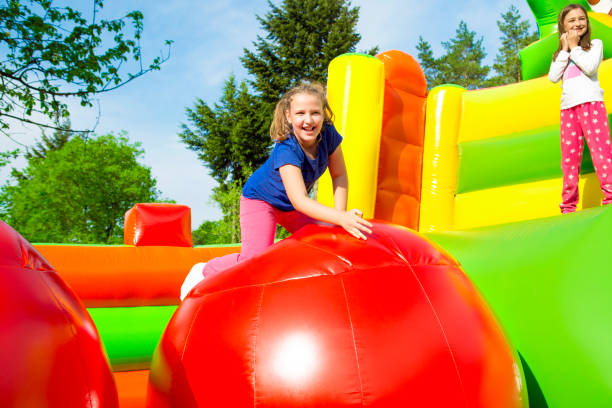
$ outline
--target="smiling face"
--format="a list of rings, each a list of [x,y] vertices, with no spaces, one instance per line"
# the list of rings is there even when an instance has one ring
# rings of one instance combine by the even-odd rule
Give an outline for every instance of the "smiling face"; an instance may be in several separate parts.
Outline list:
[[[572,30],[576,31],[579,37],[582,37],[587,31],[588,27],[588,23],[587,16],[581,8],[575,8],[568,12],[563,21],[563,27],[565,32],[568,32]]]
[[[298,93],[292,97],[289,110],[285,111],[286,119],[292,127],[293,132],[300,144],[307,149],[316,146],[317,138],[322,128],[324,120],[324,115],[322,101],[318,95],[307,93]]]

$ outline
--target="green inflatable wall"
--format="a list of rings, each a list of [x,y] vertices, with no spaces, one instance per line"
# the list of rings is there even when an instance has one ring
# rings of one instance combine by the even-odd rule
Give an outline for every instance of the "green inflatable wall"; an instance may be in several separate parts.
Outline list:
[[[612,407],[612,205],[590,209],[566,215],[464,231],[424,234],[456,257],[494,310],[512,342],[520,354],[524,366],[531,407],[571,408],[582,407]]]

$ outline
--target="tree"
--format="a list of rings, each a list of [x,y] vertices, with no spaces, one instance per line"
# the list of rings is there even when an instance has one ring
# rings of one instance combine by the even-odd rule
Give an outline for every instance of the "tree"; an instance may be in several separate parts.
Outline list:
[[[159,194],[149,168],[142,165],[137,161],[144,153],[138,143],[130,144],[125,135],[115,136],[111,134],[92,138],[74,137],[58,150],[49,150],[44,158],[33,156],[29,158],[27,166],[23,171],[24,178],[11,180],[0,189],[0,216],[30,241],[80,243],[122,243],[123,214],[135,203],[156,201]]]
[[[43,128],[41,128],[42,132],[41,140],[37,142],[31,147],[27,147],[24,156],[27,160],[34,157],[41,158],[41,159],[45,158],[48,152],[57,150],[64,146],[74,134],[74,133],[70,131],[70,121],[66,121],[60,125],[54,132],[52,136],[47,136],[45,133]],[[11,171],[11,176],[18,180],[27,178],[27,176],[21,171],[14,168]],[[18,156],[19,150],[16,150]]]
[[[276,6],[268,0],[270,10],[264,17],[256,16],[266,34],[264,38],[258,35],[254,51],[245,49],[241,60],[244,66],[254,78],[250,83],[265,103],[275,104],[283,93],[299,80],[308,79],[325,83],[327,78],[327,68],[332,59],[344,53],[353,52],[361,37],[355,30],[358,19],[359,7],[351,7],[350,2],[343,0],[283,0],[280,6]],[[378,47],[374,47],[369,53],[375,53]]]
[[[529,33],[530,23],[526,20],[522,20],[518,9],[512,4],[507,11],[501,15],[502,19],[497,21],[497,24],[501,33],[500,39],[502,43],[494,62],[493,67],[497,74],[490,80],[489,84],[495,86],[518,82],[521,80],[521,64],[519,54],[520,50],[538,39],[538,32]]]
[[[486,79],[491,67],[481,65],[486,54],[482,45],[483,37],[475,41],[476,33],[469,30],[465,22],[461,21],[457,30],[455,38],[441,43],[447,52],[439,61],[439,69],[440,81],[443,83],[452,83],[460,85],[468,89],[475,89],[481,87],[485,84]]]
[[[223,187],[234,182],[243,183],[255,168],[265,161],[271,141],[267,129],[267,119],[260,109],[259,99],[248,93],[247,84],[243,82],[237,87],[233,74],[226,82],[223,90],[223,94],[219,102],[214,105],[214,109],[210,107],[202,100],[198,99],[194,108],[187,108],[187,115],[193,127],[182,124],[183,131],[178,135],[189,149],[195,151],[202,162],[209,168],[211,176]]]
[[[152,70],[157,70],[168,56],[156,57],[145,69],[141,57],[140,37],[143,27],[143,14],[138,11],[133,11],[120,18],[109,20],[97,20],[96,16],[103,6],[103,0],[92,0],[94,10],[92,19],[88,22],[80,12],[68,6],[60,7],[53,6],[53,0],[7,0],[0,7],[0,42],[3,58],[0,62],[0,131],[5,132],[9,129],[11,120],[36,124],[55,129],[59,127],[43,123],[45,116],[56,123],[69,116],[66,101],[71,97],[78,97],[82,106],[91,106],[92,95],[113,90]],[[120,67],[130,59],[136,61],[138,66],[133,72],[122,74]],[[126,24],[132,25],[133,33],[126,37]]]
[[[420,36],[416,48],[418,52],[417,57],[419,59],[421,67],[425,75],[427,83],[429,89],[434,86],[439,85],[439,71],[437,65],[438,61],[434,58],[432,48],[431,50],[431,45]]]
[[[26,150],[24,158],[29,159],[33,157],[44,158],[49,151],[58,150],[66,144],[74,134],[74,133],[70,131],[71,127],[70,121],[66,120],[63,124],[59,125],[57,129],[56,128],[51,136],[47,136],[43,129],[41,140],[40,140]]]
[[[474,89],[484,86],[491,67],[481,65],[486,54],[482,44],[483,38],[476,40],[476,33],[469,30],[465,22],[461,21],[456,32],[456,36],[448,41],[441,43],[447,53],[438,59],[433,57],[430,44],[420,37],[417,45],[418,57],[428,79],[428,88],[443,84],[456,84],[469,89]]]
[[[241,238],[239,217],[240,211],[239,203],[242,189],[242,184],[235,181],[214,188],[211,200],[217,203],[223,210],[223,219],[216,221],[205,221],[193,232],[194,240],[194,244],[214,244],[233,243],[240,242]]]
[[[216,221],[205,220],[197,229],[192,232],[193,245],[213,245],[226,244],[236,242],[231,240],[231,233],[228,233],[227,228],[227,223],[222,220]]]

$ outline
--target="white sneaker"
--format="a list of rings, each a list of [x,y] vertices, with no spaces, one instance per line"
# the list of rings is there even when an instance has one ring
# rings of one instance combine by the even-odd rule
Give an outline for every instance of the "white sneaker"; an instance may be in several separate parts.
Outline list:
[[[181,287],[180,300],[182,301],[196,285],[204,279],[203,270],[206,264],[201,262],[194,265],[189,272],[186,277]]]

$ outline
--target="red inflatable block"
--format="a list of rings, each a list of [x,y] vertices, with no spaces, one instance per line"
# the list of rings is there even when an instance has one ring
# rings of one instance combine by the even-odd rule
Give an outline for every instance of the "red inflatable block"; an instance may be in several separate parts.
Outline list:
[[[521,380],[520,367],[493,316],[455,260],[413,231],[375,222],[374,233],[365,241],[354,239],[340,228],[314,225],[308,226],[256,257],[201,282],[178,308],[161,339],[153,358],[147,400],[148,408],[189,407],[392,407],[517,408],[528,404]]]
[[[7,224],[0,220],[0,367],[0,407],[94,408],[114,408],[118,406],[116,389],[107,359],[94,323],[79,300],[48,263],[29,243]]]
[[[184,205],[161,203],[138,203],[125,213],[124,228],[124,242],[126,245],[145,246],[169,246],[192,247],[193,243],[191,233],[191,221],[190,208]]]

